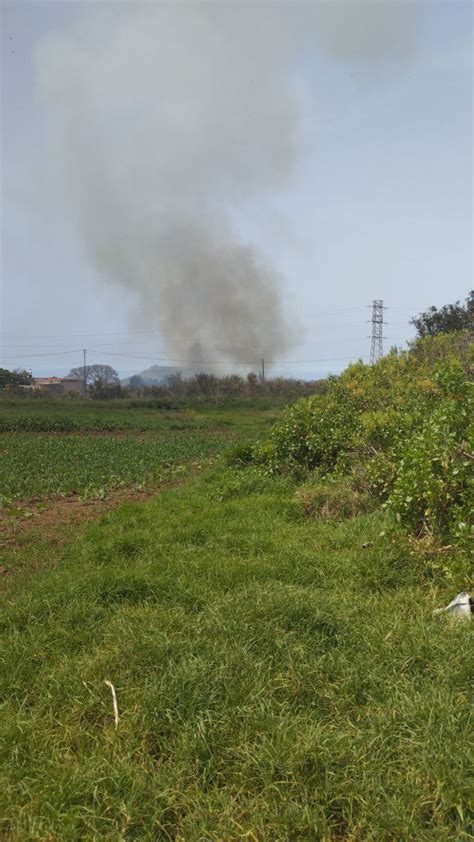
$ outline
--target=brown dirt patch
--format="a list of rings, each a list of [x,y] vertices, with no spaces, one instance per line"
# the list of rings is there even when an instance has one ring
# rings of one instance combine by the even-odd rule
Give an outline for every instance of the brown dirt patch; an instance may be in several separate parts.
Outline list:
[[[177,487],[185,482],[199,470],[193,466],[188,466],[188,471],[185,476],[173,478],[159,486],[142,491],[124,488],[110,491],[105,499],[94,498],[89,500],[82,500],[79,495],[41,500],[34,498],[17,504],[15,509],[0,514],[0,552],[5,555],[6,567],[0,563],[0,579],[6,580],[22,572],[35,572],[48,567],[54,566],[61,561],[60,547],[70,540],[75,530],[125,502],[140,502],[149,499],[161,491]],[[25,518],[24,512],[32,513]]]
[[[65,498],[55,498],[44,501],[33,499],[0,516],[0,542],[2,546],[12,548],[24,543],[25,533],[33,535],[40,530],[43,538],[54,538],[60,528],[78,525],[85,521],[97,518],[105,511],[114,508],[124,501],[141,501],[153,496],[156,490],[142,491],[134,491],[130,489],[121,489],[109,493],[105,499],[82,500],[79,495],[71,495]],[[32,514],[27,517],[21,515],[26,511]]]

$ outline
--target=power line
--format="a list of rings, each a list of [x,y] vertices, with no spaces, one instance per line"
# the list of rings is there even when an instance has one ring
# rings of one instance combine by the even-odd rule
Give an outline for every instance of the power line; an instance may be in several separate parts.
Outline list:
[[[66,348],[57,344],[52,345],[34,344],[11,345],[9,342],[8,349],[16,352],[6,355],[11,357],[16,356],[21,356],[32,355],[36,352],[48,352],[49,356],[49,349],[58,349],[58,353],[69,353],[76,352],[78,349],[70,348]],[[346,336],[342,338],[336,337],[321,338],[315,344],[326,346],[328,343],[337,342],[338,346],[341,342],[361,342],[367,337],[358,335],[359,336]],[[94,350],[98,353],[100,347],[100,353],[107,353],[105,349],[109,348],[118,350],[122,343],[98,343]],[[135,352],[142,350],[149,350],[149,348],[141,343],[140,346],[131,347],[125,344],[125,350]],[[406,337],[401,336],[397,337],[390,336],[385,338],[395,341],[405,341]],[[388,322],[384,320],[384,325],[390,325],[392,326],[403,325],[406,323]]]
[[[256,352],[255,360],[198,360],[157,356],[146,352],[142,354],[137,348],[128,351],[106,350],[109,346],[116,347],[117,342],[98,343],[100,348],[88,349],[91,354],[149,361],[166,365],[175,364],[190,366],[260,366],[264,377],[264,364],[260,353]],[[48,345],[25,344],[14,346],[9,345],[9,350],[24,349],[3,355],[4,360],[26,359],[43,357],[44,358],[83,353],[85,358],[86,350],[82,348],[64,348],[60,350],[48,350],[52,348],[58,348],[58,344]],[[374,300],[372,304],[372,336],[370,360],[374,363],[383,353],[383,339],[389,339],[394,342],[406,341],[406,337],[383,337],[384,320],[383,315],[384,306],[382,300]],[[356,359],[364,359],[362,354],[354,354],[348,356],[287,360],[266,360],[267,364],[275,366],[298,365],[305,365],[317,363],[346,362]],[[132,337],[136,336],[151,337],[159,336],[158,331],[140,331],[142,332],[86,334],[67,334],[67,336],[96,337],[114,336]],[[324,313],[320,311],[320,317],[364,310],[364,307],[350,307]],[[362,337],[346,337],[337,342],[360,342]],[[36,339],[45,338],[54,338],[54,335],[36,335]],[[392,322],[393,325],[409,326],[406,322]],[[325,345],[332,340],[323,341],[317,344]],[[353,322],[354,325],[361,322]],[[62,335],[56,335],[57,339]]]
[[[88,348],[89,349],[80,349],[44,354],[26,354],[4,355],[4,358],[39,357],[60,356],[64,354],[79,353],[84,353],[84,350],[88,353],[101,354],[107,356],[115,356],[125,358],[145,360],[154,362],[169,363],[179,363],[187,365],[223,365],[227,366],[254,365],[261,365],[261,358],[257,358],[250,360],[191,360],[180,358],[166,358],[154,356],[106,351]],[[364,356],[355,354],[350,356],[325,358],[318,358],[294,360],[266,360],[266,364],[277,365],[284,365],[303,364],[319,362],[329,362],[344,361],[361,358]]]
[[[55,334],[40,334],[30,335],[30,339],[50,339],[73,338],[125,336],[146,336],[155,337],[160,335],[159,329],[146,331],[96,332],[98,333],[77,333]],[[353,306],[329,311],[318,311],[311,313],[306,310],[304,316],[313,320],[317,318],[325,318],[332,316],[364,310],[364,306]],[[417,306],[407,306],[391,305],[383,307],[386,310],[399,310],[411,313],[424,309]],[[17,337],[23,338],[24,333],[18,333],[0,332],[0,337],[8,338]],[[408,322],[392,322],[392,324],[405,325],[409,326]],[[361,323],[353,322],[344,324],[347,326]]]
[[[70,338],[118,336],[159,336],[160,330],[151,330],[149,331],[134,331],[112,332],[87,333],[47,334],[43,334],[29,335],[33,339],[53,339],[71,337]],[[332,311],[318,311],[314,314],[308,314],[313,319],[318,317],[325,318],[328,316],[337,315],[348,312],[361,311],[366,308],[361,306],[340,309]],[[7,337],[21,337],[24,335],[15,333],[1,332],[0,336]],[[351,324],[360,324],[358,321]]]
[[[2,358],[8,359],[39,357],[62,356],[66,354],[79,353],[83,350],[81,347],[80,349],[66,350],[56,352],[40,353],[30,353],[10,354],[2,355]]]
[[[167,358],[153,357],[123,353],[105,351],[98,351],[95,349],[87,349],[92,353],[100,353],[109,356],[117,356],[127,358],[142,359],[163,362],[193,365],[252,365],[261,363],[261,359],[256,358],[252,360],[188,360],[180,358]],[[320,362],[345,361],[360,357],[357,355],[343,357],[296,360],[266,360],[267,364],[275,365],[290,364],[298,364]]]
[[[49,353],[50,348],[59,350],[62,347],[57,345],[52,346],[36,345],[19,345],[17,346],[8,344],[8,349],[13,352],[8,356],[21,355],[29,355],[38,352],[42,352]],[[102,353],[107,353],[107,348],[119,351],[120,347],[123,347],[124,351],[137,353],[143,350],[150,353],[150,347],[142,344],[138,346],[121,345],[121,343],[98,343],[94,351]],[[325,349],[328,344],[337,343],[362,343],[366,337],[360,336],[347,336],[340,340],[336,337],[328,338],[322,338],[314,344],[317,346],[323,346]],[[387,337],[397,340],[403,341],[404,337]],[[66,349],[72,352],[74,349]]]

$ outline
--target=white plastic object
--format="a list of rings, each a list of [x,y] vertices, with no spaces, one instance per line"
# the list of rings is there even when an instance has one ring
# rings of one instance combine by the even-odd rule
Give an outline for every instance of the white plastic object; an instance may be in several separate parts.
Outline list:
[[[461,591],[446,607],[437,609],[432,613],[437,614],[446,612],[466,619],[471,619],[471,614],[474,610],[474,597],[471,597],[467,592]]]

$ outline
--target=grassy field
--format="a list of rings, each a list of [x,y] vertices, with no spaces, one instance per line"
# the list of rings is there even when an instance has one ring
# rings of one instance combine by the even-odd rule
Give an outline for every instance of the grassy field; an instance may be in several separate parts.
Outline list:
[[[78,529],[58,545],[44,544],[45,568],[5,577],[2,598],[2,688],[0,837],[11,840],[141,839],[148,840],[459,840],[473,838],[469,678],[473,625],[431,616],[433,608],[452,597],[450,586],[429,578],[423,564],[410,556],[405,544],[386,540],[381,510],[335,523],[306,517],[293,480],[262,477],[255,469],[237,470],[219,461],[145,502],[127,502]],[[268,427],[268,416],[235,411],[223,426],[207,414],[201,441],[217,436],[216,453],[235,442],[259,435]],[[175,458],[175,464],[192,457],[198,433],[193,427],[177,432],[190,442]],[[104,682],[111,681],[118,692],[119,723],[115,729],[111,690]],[[73,437],[55,436],[65,447]],[[28,546],[6,552],[28,553]],[[226,434],[210,431],[226,425]]]

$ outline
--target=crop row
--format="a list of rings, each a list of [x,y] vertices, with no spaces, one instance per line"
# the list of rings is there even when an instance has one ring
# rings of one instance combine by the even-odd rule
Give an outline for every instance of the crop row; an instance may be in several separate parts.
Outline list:
[[[61,432],[70,433],[84,431],[110,432],[119,431],[151,431],[160,430],[201,429],[205,425],[205,419],[197,419],[191,416],[187,417],[177,413],[166,413],[146,410],[136,411],[117,409],[92,411],[87,407],[76,412],[76,406],[62,407],[60,412],[54,407],[45,406],[38,409],[34,408],[1,407],[0,418],[0,433],[9,432]]]
[[[229,441],[229,437],[221,433],[184,432],[170,431],[164,434],[139,438],[135,436],[105,437],[81,435],[56,436],[22,433],[0,435],[0,499],[27,499],[33,497],[43,498],[74,493],[86,493],[97,494],[122,486],[145,487],[159,481],[165,468],[194,459],[204,458],[221,451]]]

